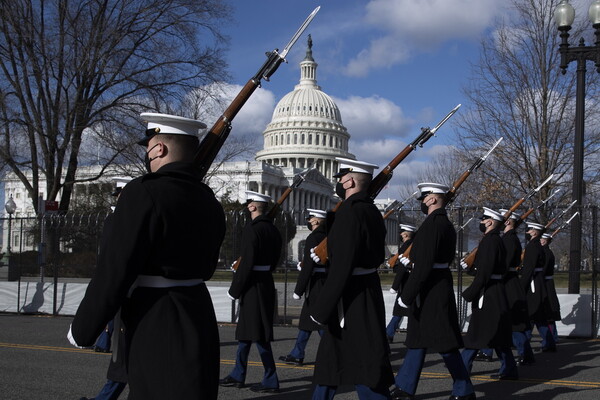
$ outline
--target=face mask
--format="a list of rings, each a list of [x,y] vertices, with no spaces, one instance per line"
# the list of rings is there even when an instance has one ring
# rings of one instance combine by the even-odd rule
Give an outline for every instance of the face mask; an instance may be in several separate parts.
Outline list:
[[[487,232],[486,231],[486,227],[484,223],[480,223],[479,226],[479,230],[483,233]]]
[[[313,230],[313,227],[311,223],[309,222],[311,221],[307,221],[306,224],[307,228],[311,231]]]
[[[150,158],[149,155],[153,148],[154,148],[160,143],[157,143],[145,153],[144,161],[145,167],[148,173],[152,173],[151,166],[151,161],[159,157]]]
[[[335,193],[342,199],[345,199],[346,190],[344,189],[343,184],[342,182],[337,182],[336,185],[335,189]]]
[[[427,215],[428,213],[428,207],[423,201],[420,205],[421,210],[423,214]]]
[[[527,242],[531,240],[532,238],[530,234],[528,233],[525,234],[525,239]]]

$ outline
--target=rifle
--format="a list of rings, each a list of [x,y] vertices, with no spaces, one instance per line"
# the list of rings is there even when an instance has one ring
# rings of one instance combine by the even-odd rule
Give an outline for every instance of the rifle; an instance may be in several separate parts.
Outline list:
[[[290,40],[281,53],[276,49],[266,53],[267,59],[259,70],[244,86],[224,112],[206,134],[197,149],[194,158],[194,162],[199,169],[200,178],[204,179],[210,167],[228,136],[232,128],[232,121],[256,89],[261,86],[261,79],[268,81],[275,72],[283,61],[290,50],[316,15],[321,7],[317,7],[313,11],[306,19]]]
[[[575,212],[569,219],[560,226],[550,235],[553,238],[556,234],[560,233],[558,232],[567,226],[568,226],[572,219],[579,214],[579,212]]]
[[[422,147],[435,133],[462,105],[459,104],[454,108],[432,129],[428,127],[421,127],[421,133],[414,141],[409,144],[384,168],[378,174],[371,182],[367,190],[369,196],[373,201],[380,192],[387,184],[391,179],[395,168],[414,150],[418,147]],[[314,252],[320,259],[322,264],[327,261],[327,238],[326,238],[314,248]],[[342,204],[341,200],[334,208],[331,212],[336,212]]]
[[[558,215],[551,219],[545,226],[546,230],[547,229],[555,222],[569,211],[577,201],[578,200],[574,200],[569,206]]]
[[[503,140],[502,136],[490,149],[484,156],[478,158],[471,167],[468,168],[453,184],[451,189],[446,193],[445,198],[445,202],[448,203],[454,200],[457,191],[470,175],[474,171],[480,167],[491,153],[499,144]],[[412,243],[404,252],[402,256],[408,259],[412,248]]]
[[[316,165],[314,165],[300,173],[295,176],[292,183],[282,194],[272,207],[267,214],[267,217],[274,219],[278,211],[283,203],[295,188],[299,187],[304,180],[305,180],[307,176],[312,170],[316,169]],[[241,261],[241,257],[238,258],[231,268],[234,272],[237,271]]]
[[[456,196],[456,192],[458,189],[466,180],[471,174],[474,171],[480,167],[484,163],[487,158],[492,152],[500,143],[504,139],[501,137],[490,149],[485,155],[477,159],[472,166],[465,171],[453,184],[452,188],[447,192],[446,197],[446,203],[452,202]]]
[[[526,201],[532,197],[541,190],[542,187],[552,179],[553,175],[549,177],[537,187],[528,193],[520,199],[508,210],[503,214],[504,220],[508,219],[513,212],[517,209]],[[478,246],[472,250],[465,256],[461,262],[461,265],[466,263],[466,267],[462,267],[468,272],[471,271],[473,267],[474,260],[477,253]],[[532,208],[522,215],[517,223],[517,225],[526,219],[532,212],[546,204],[548,200],[554,196],[559,190],[556,190],[553,194],[539,204],[536,208]]]
[[[407,198],[402,202],[398,204],[394,205],[394,207],[390,208],[383,216],[384,220],[388,218],[392,214],[397,211],[400,211],[406,203],[419,193],[417,189],[412,195]]]

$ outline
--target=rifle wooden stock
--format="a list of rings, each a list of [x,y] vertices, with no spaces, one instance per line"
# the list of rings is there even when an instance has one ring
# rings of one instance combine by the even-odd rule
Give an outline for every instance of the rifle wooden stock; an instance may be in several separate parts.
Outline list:
[[[392,268],[393,268],[397,261],[400,255],[400,253],[397,253],[390,257],[390,259],[388,261],[389,267]]]
[[[383,218],[384,220],[388,218],[388,217],[392,215],[395,210],[393,207],[392,209],[388,210],[383,216]]]
[[[253,93],[260,85],[260,80],[250,79],[215,123],[203,138],[198,147],[194,158],[194,162],[198,167],[200,171],[200,176],[203,180],[215,158],[228,136],[231,129],[231,122]]]

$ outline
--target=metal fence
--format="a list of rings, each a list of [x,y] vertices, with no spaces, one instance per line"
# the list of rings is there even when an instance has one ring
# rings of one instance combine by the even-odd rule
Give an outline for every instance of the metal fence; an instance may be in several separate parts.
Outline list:
[[[0,280],[39,282],[54,282],[56,288],[59,282],[87,282],[93,275],[97,262],[98,249],[103,226],[107,213],[87,214],[46,214],[40,217],[0,218],[3,255],[0,262]],[[570,279],[578,278],[581,283],[581,293],[591,294],[591,321],[593,329],[592,336],[596,336],[600,319],[600,301],[598,297],[598,224],[596,207],[580,207],[583,225],[582,265],[576,276],[568,273],[569,247],[569,226],[561,231],[553,241],[552,247],[557,259],[557,276]],[[284,242],[280,264],[275,276],[278,292],[278,323],[291,324],[299,315],[301,302],[289,302],[298,274],[296,265],[299,260],[293,254],[301,254],[303,242],[298,240],[298,222],[303,220],[303,212],[287,212],[279,214],[275,221]],[[481,236],[477,218],[481,213],[480,207],[454,207],[448,209],[449,217],[458,230],[457,253],[456,261],[450,266],[454,270],[456,293],[460,294],[469,281],[463,271],[456,267],[461,256],[476,246]],[[247,221],[245,214],[239,211],[226,212],[227,232],[222,246],[218,268],[211,282],[227,287],[231,279],[230,265],[239,257],[242,230]],[[424,218],[419,208],[404,209],[396,215],[400,222],[418,226]],[[463,325],[467,317],[467,303],[457,294],[457,301],[460,321]],[[388,289],[393,278],[391,271],[383,266],[380,271],[384,291]],[[57,290],[54,290],[53,313],[57,308]]]

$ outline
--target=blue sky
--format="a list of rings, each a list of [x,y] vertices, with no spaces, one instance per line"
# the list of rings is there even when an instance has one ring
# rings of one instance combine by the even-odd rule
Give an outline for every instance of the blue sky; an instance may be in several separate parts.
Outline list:
[[[480,40],[489,34],[494,19],[506,12],[499,0],[284,0],[231,0],[234,10],[233,21],[222,30],[231,38],[228,62],[233,84],[243,86],[265,61],[264,53],[275,48],[282,48],[308,14],[320,4],[321,10],[287,57],[289,64],[282,64],[269,83],[263,81],[263,88],[256,92],[235,120],[233,134],[253,132],[260,136],[270,118],[276,103],[297,84],[300,76],[299,62],[305,57],[307,33],[312,34],[314,58],[318,64],[317,79],[321,88],[335,100],[341,112],[343,121],[351,135],[350,150],[359,159],[375,163],[382,167],[419,134],[421,126],[433,126],[457,104],[462,103],[461,113],[470,108],[460,90],[469,80],[470,63],[478,61]],[[408,157],[396,170],[394,182],[407,181],[414,172],[455,142],[456,133],[448,123],[423,148]],[[397,197],[397,187],[392,187],[382,196]]]

